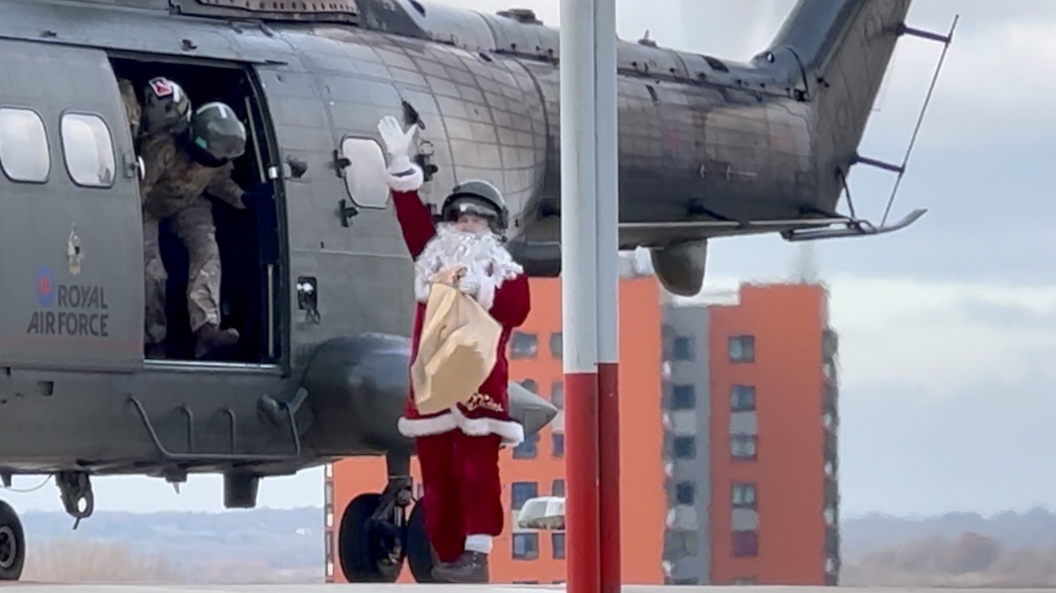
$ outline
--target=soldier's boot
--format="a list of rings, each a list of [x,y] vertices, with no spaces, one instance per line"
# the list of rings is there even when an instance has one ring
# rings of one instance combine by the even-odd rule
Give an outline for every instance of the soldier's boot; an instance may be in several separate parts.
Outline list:
[[[147,343],[145,349],[145,356],[149,359],[162,359],[166,358],[167,354],[166,350],[163,344],[159,343],[153,344]]]
[[[201,327],[195,332],[196,338],[195,356],[200,359],[208,357],[212,357],[223,351],[231,348],[237,344],[239,339],[239,334],[236,329],[231,328],[221,331],[217,325],[207,323]]]
[[[487,554],[467,550],[457,559],[450,563],[443,563],[436,565],[433,570],[433,577],[441,583],[477,584],[489,582],[490,578]]]

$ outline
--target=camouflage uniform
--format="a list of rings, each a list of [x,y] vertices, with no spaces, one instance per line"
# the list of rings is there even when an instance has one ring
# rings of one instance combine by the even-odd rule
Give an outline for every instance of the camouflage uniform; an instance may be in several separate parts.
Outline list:
[[[161,256],[158,239],[158,223],[171,218],[174,231],[188,250],[189,270],[187,293],[191,329],[200,337],[196,353],[200,358],[211,346],[208,342],[237,340],[237,332],[232,329],[219,333],[220,310],[221,265],[212,214],[212,206],[202,193],[207,192],[238,209],[246,209],[242,199],[245,192],[232,180],[233,164],[228,162],[217,167],[210,167],[197,162],[185,145],[186,141],[171,134],[162,133],[144,138],[141,150],[147,172],[142,180],[145,281],[146,299],[145,332],[148,346],[161,344],[166,334],[165,291],[167,276]]]
[[[125,108],[131,133],[133,140],[137,139],[139,134],[142,116],[142,108],[135,91],[133,84],[130,80],[123,78],[118,78],[118,84],[121,98]]]

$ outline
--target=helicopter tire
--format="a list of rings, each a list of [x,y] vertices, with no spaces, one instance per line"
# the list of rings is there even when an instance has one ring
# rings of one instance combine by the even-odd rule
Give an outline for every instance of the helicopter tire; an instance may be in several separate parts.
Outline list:
[[[435,560],[435,556],[426,531],[423,500],[419,499],[414,506],[407,523],[405,549],[408,563],[413,577],[417,583],[434,583],[438,582],[433,576],[432,572]]]
[[[18,581],[22,575],[25,557],[25,541],[23,527],[15,510],[6,502],[0,500],[0,581]]]
[[[375,583],[395,583],[402,569],[404,557],[399,528],[394,524],[385,521],[373,520],[372,516],[382,502],[382,495],[372,493],[359,495],[349,503],[343,514],[338,536],[338,550],[339,560],[346,579],[350,582]]]

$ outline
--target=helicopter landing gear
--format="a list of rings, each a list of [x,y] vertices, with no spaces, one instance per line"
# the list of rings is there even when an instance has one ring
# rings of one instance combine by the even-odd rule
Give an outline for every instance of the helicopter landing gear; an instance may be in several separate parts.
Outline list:
[[[0,501],[0,581],[16,581],[20,579],[23,570],[25,555],[25,541],[23,529],[19,518],[14,509],[4,501]]]
[[[73,528],[75,531],[81,520],[91,516],[94,509],[94,497],[88,473],[72,471],[64,471],[56,474],[55,479],[60,490],[60,494],[65,510],[75,521]]]
[[[405,547],[408,564],[416,583],[433,583],[438,582],[432,575],[433,566],[437,563],[437,558],[430,542],[426,531],[423,501],[418,499],[411,513],[405,533]]]
[[[406,509],[411,503],[411,479],[409,475],[409,459],[395,459],[389,457],[389,481],[384,491],[379,494],[370,493],[357,496],[346,507],[342,517],[338,535],[338,556],[343,573],[349,582],[395,583],[401,572],[405,555],[404,542],[404,533],[406,529]]]

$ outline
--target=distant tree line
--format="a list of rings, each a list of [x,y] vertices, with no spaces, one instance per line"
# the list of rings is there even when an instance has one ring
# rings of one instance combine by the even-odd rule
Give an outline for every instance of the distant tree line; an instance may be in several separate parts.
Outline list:
[[[1056,587],[1056,548],[1008,548],[995,538],[969,532],[953,538],[938,536],[919,538],[902,545],[867,554],[856,561],[844,563],[839,584],[847,586],[948,587],[1038,588]]]

